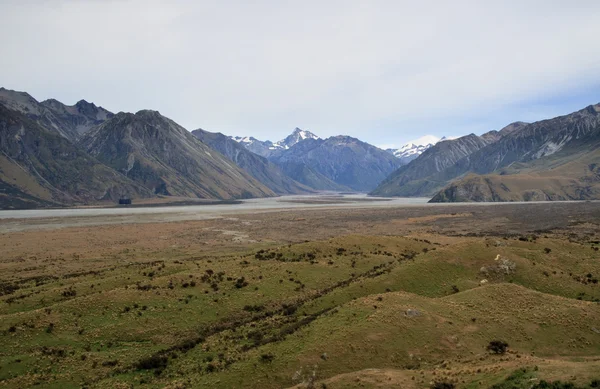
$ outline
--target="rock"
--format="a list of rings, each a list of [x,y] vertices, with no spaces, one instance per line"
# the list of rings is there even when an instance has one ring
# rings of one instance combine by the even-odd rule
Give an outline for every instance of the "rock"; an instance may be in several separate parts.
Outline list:
[[[407,309],[405,312],[405,316],[410,317],[420,316],[421,315],[420,311],[412,309]]]

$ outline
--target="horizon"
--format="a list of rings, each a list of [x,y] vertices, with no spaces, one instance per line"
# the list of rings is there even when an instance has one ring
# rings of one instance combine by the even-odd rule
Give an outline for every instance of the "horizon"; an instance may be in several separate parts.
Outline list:
[[[8,1],[0,4],[0,32],[12,38],[0,42],[4,60],[0,66],[6,88],[27,92],[39,101],[54,98],[68,105],[84,99],[113,112],[136,112],[142,109],[158,110],[190,131],[199,128],[234,136],[252,136],[261,140],[278,141],[297,126],[325,138],[339,134],[349,135],[374,145],[392,145],[399,147],[422,135],[453,136],[497,130],[514,121],[531,122],[563,115],[600,101],[600,43],[596,39],[600,2],[582,1],[576,5],[544,2],[483,4],[465,1],[451,4],[422,4],[383,2],[365,4],[361,2],[284,4],[228,2],[224,3],[196,3],[129,0],[122,2],[76,2],[71,0],[39,1],[25,2]]]

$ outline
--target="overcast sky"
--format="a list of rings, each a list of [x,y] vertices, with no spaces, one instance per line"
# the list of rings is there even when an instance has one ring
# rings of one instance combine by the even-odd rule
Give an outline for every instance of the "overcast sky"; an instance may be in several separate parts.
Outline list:
[[[488,1],[275,1],[124,1],[0,0],[0,86],[28,92],[40,101],[52,97],[70,105],[83,98],[115,112],[155,109],[191,130],[199,128],[231,135],[252,135],[260,139],[279,140],[296,127],[311,130],[322,137],[344,133],[378,145],[398,145],[425,134],[446,135],[479,134],[517,120],[531,121],[564,114],[600,101],[600,0]]]

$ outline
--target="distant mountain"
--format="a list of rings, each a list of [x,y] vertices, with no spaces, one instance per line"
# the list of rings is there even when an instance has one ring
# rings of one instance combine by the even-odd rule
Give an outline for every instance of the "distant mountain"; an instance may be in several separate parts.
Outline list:
[[[319,139],[321,138],[314,134],[309,131],[298,129],[300,128],[295,128],[293,132],[284,139],[272,145],[276,148],[288,149],[300,142],[307,139]]]
[[[212,149],[216,150],[232,161],[238,166],[246,171],[256,179],[277,194],[295,194],[312,192],[311,188],[297,182],[286,175],[282,169],[267,159],[250,151],[240,143],[220,133],[213,133],[198,129],[191,133]]]
[[[296,180],[305,183],[306,179],[294,175],[293,171],[304,172],[316,172],[339,185],[358,191],[367,191],[373,189],[389,174],[401,165],[401,161],[389,153],[369,144],[348,136],[335,136],[323,140],[312,138],[304,139],[287,150],[271,157],[271,160],[280,166]]]
[[[278,165],[286,175],[303,184],[313,189],[323,191],[342,191],[340,192],[353,191],[350,187],[338,183],[311,167],[305,162],[297,160],[285,160],[287,161],[278,162]]]
[[[386,178],[371,194],[379,196],[427,196],[446,184],[445,180],[435,180],[431,178],[453,164],[459,160],[488,145],[492,140],[485,136],[479,137],[475,133],[455,139],[441,141],[430,147],[408,164],[401,167]]]
[[[113,116],[111,112],[86,101],[82,100],[72,106],[68,106],[54,99],[46,100],[40,103],[26,92],[21,92],[0,88],[0,103],[10,109],[21,113],[38,123],[50,131],[54,131],[71,141],[75,141],[92,127],[99,124]]]
[[[0,208],[27,208],[94,203],[101,200],[116,200],[124,194],[136,197],[150,197],[151,192],[101,163],[75,146],[57,131],[48,129],[22,113],[25,106],[21,105],[17,110],[9,109],[0,101]],[[31,108],[39,108],[34,104]]]
[[[269,141],[261,141],[253,137],[241,137],[237,136],[235,137],[229,137],[233,140],[237,142],[253,153],[263,157],[267,157],[272,154],[273,143]]]
[[[154,194],[191,197],[228,199],[273,196],[274,192],[262,184],[217,151],[210,148],[181,126],[155,111],[144,110],[136,113],[120,113],[86,133],[79,143],[88,153],[107,165],[148,189]]]
[[[406,163],[411,161],[416,158],[426,150],[434,144],[418,145],[413,143],[409,143],[397,149],[389,148],[385,150]]]
[[[267,158],[279,153],[284,150],[286,150],[300,142],[307,139],[320,139],[318,136],[308,131],[297,128],[284,139],[274,143],[268,140],[266,141],[261,141],[253,137],[231,137],[231,139],[235,140],[254,153]]]

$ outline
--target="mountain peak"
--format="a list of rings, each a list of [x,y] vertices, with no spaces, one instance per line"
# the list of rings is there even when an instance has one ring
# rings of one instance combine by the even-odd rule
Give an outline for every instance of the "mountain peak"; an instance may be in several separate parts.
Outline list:
[[[140,110],[135,113],[135,116],[145,117],[152,118],[158,118],[162,117],[162,116],[159,111],[146,109],[142,109],[144,110]]]
[[[436,136],[432,135],[425,135],[408,142],[399,148],[387,148],[386,151],[392,154],[406,163],[411,161],[416,158],[426,150],[435,144],[442,141],[450,139],[444,136],[441,139]]]
[[[498,132],[500,136],[504,136],[521,129],[529,123],[518,121],[510,124],[506,126],[500,130]]]
[[[292,133],[284,139],[272,144],[274,148],[278,148],[287,149],[304,140],[309,139],[319,139],[321,138],[309,131],[300,129],[301,128],[296,127]]]

